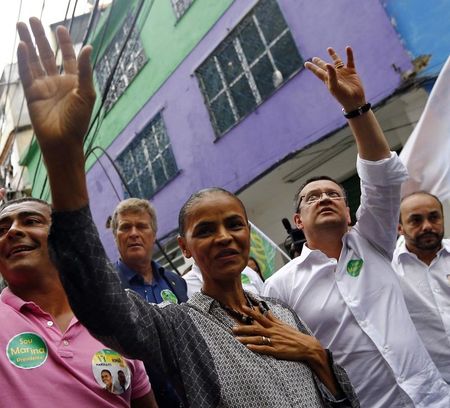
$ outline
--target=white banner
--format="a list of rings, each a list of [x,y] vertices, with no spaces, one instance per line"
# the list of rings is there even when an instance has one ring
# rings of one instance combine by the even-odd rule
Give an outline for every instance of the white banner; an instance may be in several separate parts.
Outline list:
[[[424,190],[437,196],[442,201],[450,200],[450,56],[441,71],[434,85],[419,121],[400,154],[400,158],[407,168],[410,178],[402,185],[402,196],[420,190]]]

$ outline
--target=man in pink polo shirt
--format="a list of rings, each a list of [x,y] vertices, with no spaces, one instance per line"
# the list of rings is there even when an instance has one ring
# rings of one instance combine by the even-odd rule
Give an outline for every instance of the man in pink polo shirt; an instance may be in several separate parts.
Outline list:
[[[7,202],[0,209],[0,271],[8,286],[0,294],[0,405],[9,408],[37,408],[58,406],[91,408],[116,407],[156,407],[148,378],[141,362],[126,359],[116,352],[108,349],[90,335],[74,316],[60,281],[57,269],[51,262],[48,253],[47,240],[50,223],[51,207],[43,201],[29,198]],[[102,375],[107,370],[110,374],[110,386],[106,385]]]

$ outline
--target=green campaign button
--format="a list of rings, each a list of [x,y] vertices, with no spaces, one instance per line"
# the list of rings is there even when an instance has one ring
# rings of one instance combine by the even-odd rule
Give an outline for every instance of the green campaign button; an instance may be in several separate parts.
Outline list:
[[[6,350],[7,357],[12,364],[17,367],[23,369],[32,369],[41,366],[46,360],[48,356],[48,349],[46,344],[42,337],[34,333],[28,332],[24,332],[13,337],[8,343]]]
[[[363,260],[361,259],[357,259],[355,260],[350,260],[347,265],[347,272],[350,276],[355,277],[359,276],[361,270],[363,265]]]
[[[241,280],[242,284],[249,284],[251,283],[250,279],[246,274],[242,273],[241,274]]]
[[[168,289],[165,289],[161,291],[161,296],[164,301],[168,301],[172,303],[177,304],[178,302],[178,300],[176,296],[172,291]]]

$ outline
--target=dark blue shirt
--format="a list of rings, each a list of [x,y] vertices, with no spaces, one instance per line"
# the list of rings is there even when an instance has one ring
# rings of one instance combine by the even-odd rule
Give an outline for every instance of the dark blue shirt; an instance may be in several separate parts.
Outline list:
[[[151,261],[153,275],[153,279],[152,283],[146,283],[140,275],[120,260],[116,261],[116,269],[120,277],[123,287],[127,289],[132,289],[145,299],[150,303],[161,303],[164,299],[177,303],[188,301],[186,281],[173,271],[166,270],[155,261]],[[162,408],[178,408],[184,406],[180,397],[174,386],[169,378],[165,378],[160,372],[155,372],[152,367],[146,365],[146,369],[152,385],[158,405]]]
[[[153,279],[151,283],[146,283],[142,277],[119,259],[116,263],[116,268],[118,272],[124,288],[132,289],[145,299],[150,303],[160,303],[164,301],[170,301],[173,303],[179,303],[187,301],[187,289],[185,281],[174,272],[166,270],[160,265],[154,261],[151,261],[153,275]]]

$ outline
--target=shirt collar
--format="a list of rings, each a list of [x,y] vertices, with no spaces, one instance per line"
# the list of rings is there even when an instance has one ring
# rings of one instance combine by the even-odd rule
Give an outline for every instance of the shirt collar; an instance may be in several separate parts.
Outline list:
[[[116,264],[123,274],[124,274],[127,281],[129,283],[134,280],[138,280],[140,282],[144,281],[143,280],[140,274],[139,274],[127,265],[120,259],[119,259]],[[151,264],[154,280],[155,281],[160,280],[163,272],[164,268],[156,262],[152,260]]]
[[[213,298],[201,292],[196,292],[189,298],[188,302],[204,313],[210,313],[212,309],[216,307],[220,307],[220,303]],[[253,300],[258,302],[264,300],[259,296],[255,294],[245,291],[248,297]]]
[[[330,261],[329,260],[329,259],[321,250],[317,249],[310,249],[307,245],[307,243],[305,243],[302,248],[301,254],[297,257],[295,258],[291,261],[293,264],[298,266],[310,259],[312,259],[311,262],[315,262],[313,263],[320,262],[321,263]]]
[[[39,305],[32,301],[26,301],[16,295],[11,291],[9,287],[5,287],[0,294],[0,300],[5,304],[22,313],[26,310],[30,311],[34,314],[38,314],[46,317],[51,316],[50,314],[41,309]],[[74,314],[71,321],[70,326],[75,323],[78,323],[78,320]]]
[[[442,249],[440,250],[445,250],[449,255],[450,253],[450,239],[443,239],[442,242]]]
[[[405,255],[408,256],[412,255],[414,254],[410,253],[406,247],[405,240],[403,239],[400,243],[395,249],[393,259],[397,262],[399,258]]]
[[[38,305],[37,306],[34,302],[28,301],[26,301],[21,298],[17,296],[11,291],[9,287],[5,287],[2,291],[0,295],[1,301],[14,309],[18,311],[21,311],[22,307],[26,306],[24,305],[30,306],[33,308],[37,308],[41,310]]]
[[[297,257],[293,260],[299,265],[301,264],[312,254],[313,250],[312,250],[308,247],[306,242],[305,242],[302,248],[302,250],[300,256]]]
[[[405,240],[403,239],[401,243],[399,244],[394,253],[394,257],[393,258],[394,262],[399,263],[399,259],[402,257],[406,257],[408,256],[416,258],[418,257],[415,254],[411,252],[407,249]],[[442,252],[446,252],[450,255],[450,240],[448,239],[443,239],[442,241],[442,245],[441,249],[437,252],[436,257],[438,257]]]

